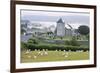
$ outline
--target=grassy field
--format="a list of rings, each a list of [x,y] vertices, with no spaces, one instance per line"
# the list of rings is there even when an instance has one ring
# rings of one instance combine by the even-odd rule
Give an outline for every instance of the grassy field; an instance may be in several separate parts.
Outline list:
[[[31,52],[22,51],[21,54],[21,63],[25,63],[36,62],[42,62],[55,61],[63,61],[76,60],[85,60],[89,59],[89,52],[71,52],[57,51],[29,51]]]

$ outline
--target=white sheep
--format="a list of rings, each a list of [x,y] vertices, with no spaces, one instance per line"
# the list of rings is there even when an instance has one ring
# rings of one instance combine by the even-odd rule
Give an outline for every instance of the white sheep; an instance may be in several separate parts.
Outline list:
[[[44,52],[44,55],[48,55],[48,52]]]
[[[62,55],[65,57],[68,57],[68,52],[64,52]]]
[[[25,53],[25,54],[29,54],[30,52],[28,49]]]
[[[66,50],[63,51],[66,52]]]
[[[68,55],[68,52],[66,52],[66,55]]]
[[[68,55],[63,56],[66,57],[68,57]]]
[[[62,53],[63,57],[66,53]]]
[[[36,48],[35,51],[38,51]]]
[[[36,59],[38,57],[34,55],[33,58]]]
[[[42,54],[41,53],[40,50],[37,54],[38,56]]]
[[[43,56],[43,53],[41,51],[40,55]]]
[[[31,58],[30,54],[28,57],[29,58]]]
[[[54,50],[57,51],[59,50]]]
[[[42,53],[40,52],[39,50],[38,54]]]

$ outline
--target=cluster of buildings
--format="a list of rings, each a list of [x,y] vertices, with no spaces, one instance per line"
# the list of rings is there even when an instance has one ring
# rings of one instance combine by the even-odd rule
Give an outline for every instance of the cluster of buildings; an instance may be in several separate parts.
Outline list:
[[[30,35],[28,34],[32,35],[31,34],[37,35],[41,35],[48,32],[54,32],[50,34],[52,35],[50,36],[56,36],[60,37],[69,36],[75,36],[80,34],[78,33],[77,29],[74,29],[71,25],[67,24],[68,25],[68,29],[66,26],[65,28],[65,23],[61,18],[56,22],[56,26],[54,31],[49,29],[50,28],[41,28],[41,24],[36,25],[38,24],[31,24],[30,21],[26,20],[22,20],[21,23],[21,29],[23,29],[27,32],[24,32],[24,35]]]
[[[67,24],[68,26],[69,27],[65,27],[65,22],[60,18],[56,23],[56,27],[54,28],[55,27],[50,27],[54,29],[54,30],[49,29],[51,28],[43,28],[41,24],[37,23],[31,24],[33,23],[29,23],[31,22],[27,20],[22,20],[21,23],[21,29],[25,30],[26,31],[22,34],[21,35],[21,41],[26,42],[27,42],[28,38],[29,40],[33,35],[36,36],[40,37],[39,36],[41,37],[45,37],[49,36],[54,37],[55,36],[59,37],[70,36],[76,36],[80,34],[78,33],[77,29],[73,28],[71,25]],[[46,33],[51,32],[53,33],[48,34]]]

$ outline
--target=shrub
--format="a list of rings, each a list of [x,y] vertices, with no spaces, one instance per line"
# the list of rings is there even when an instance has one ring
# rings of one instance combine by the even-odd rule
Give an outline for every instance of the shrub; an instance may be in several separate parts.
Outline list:
[[[74,35],[70,41],[66,40],[65,43],[67,45],[77,46],[81,46],[80,45],[77,41],[75,36]]]
[[[71,42],[67,40],[65,42],[66,45],[71,45]]]
[[[72,37],[72,40],[69,42],[73,45],[71,46],[79,46],[79,44],[76,39],[76,37]]]
[[[27,49],[27,44],[23,42],[21,42],[21,50],[23,50]]]
[[[68,51],[69,50],[73,51],[80,50],[84,50],[85,51],[90,49],[87,47],[74,46],[70,46],[58,45],[48,45],[47,44],[45,45],[46,44],[42,45],[37,44],[39,45],[28,43],[27,46],[27,48],[33,50],[37,49],[38,50],[43,50],[43,49],[47,50],[45,49],[50,50],[63,50],[61,51],[65,50]]]
[[[33,39],[29,39],[28,42],[28,43],[37,44],[38,44],[38,41],[37,40],[32,38]]]

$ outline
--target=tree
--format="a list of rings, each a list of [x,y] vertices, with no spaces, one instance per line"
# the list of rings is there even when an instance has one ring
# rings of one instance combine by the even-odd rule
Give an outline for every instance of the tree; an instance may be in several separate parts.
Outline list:
[[[84,25],[78,27],[78,31],[81,35],[85,35],[89,34],[89,27]]]
[[[90,38],[89,33],[87,36],[86,34],[86,39],[89,40],[89,36]]]
[[[47,32],[48,35],[53,34],[53,33],[54,32],[51,31]]]
[[[77,40],[75,36],[74,35],[70,41],[68,40],[65,41],[65,44],[68,45],[76,46],[80,46],[80,45]]]
[[[21,28],[21,34],[23,34],[27,31],[26,30]]]
[[[71,44],[73,46],[78,46],[79,45],[76,39],[76,37],[72,37]]]
[[[35,39],[30,39],[29,38],[28,43],[34,44],[38,44],[38,41]]]
[[[21,42],[21,50],[26,50],[27,48],[27,44],[23,42]]]
[[[61,40],[63,39],[62,35],[61,38],[60,36]]]
[[[26,32],[26,26],[21,24],[21,34],[27,33]]]

